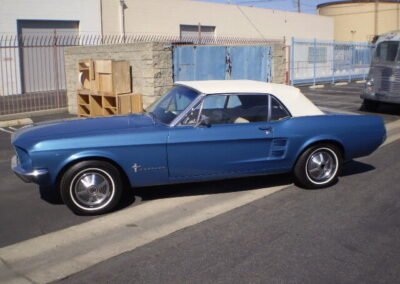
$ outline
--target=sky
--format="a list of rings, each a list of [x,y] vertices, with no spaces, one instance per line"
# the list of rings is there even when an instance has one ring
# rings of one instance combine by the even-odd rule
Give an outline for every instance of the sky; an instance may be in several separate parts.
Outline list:
[[[258,7],[263,8],[267,8],[281,10],[285,10],[293,12],[297,12],[297,0],[202,0],[200,1],[211,2],[230,4],[234,4],[250,6]],[[332,0],[300,0],[301,6],[301,11],[305,13],[311,13],[316,14],[316,6],[321,3],[332,2]]]

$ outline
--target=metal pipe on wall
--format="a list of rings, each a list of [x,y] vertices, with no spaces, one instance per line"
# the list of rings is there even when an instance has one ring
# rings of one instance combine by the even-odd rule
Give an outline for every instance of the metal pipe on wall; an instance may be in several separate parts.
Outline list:
[[[375,0],[375,9],[374,14],[375,18],[374,23],[374,35],[377,36],[379,31],[378,30],[378,25],[379,15],[378,17],[379,9],[379,0]]]
[[[400,30],[400,0],[397,0],[397,30]]]
[[[120,13],[121,11],[120,18],[120,28],[123,41],[124,43],[125,41],[126,36],[125,27],[125,10],[127,7],[125,0],[120,0],[120,9],[121,7]]]

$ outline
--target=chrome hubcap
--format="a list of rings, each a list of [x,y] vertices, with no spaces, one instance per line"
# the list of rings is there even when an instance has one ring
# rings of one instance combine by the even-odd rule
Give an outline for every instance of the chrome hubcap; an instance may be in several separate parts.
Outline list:
[[[97,172],[87,172],[79,177],[77,181],[74,186],[74,191],[77,201],[83,205],[89,207],[98,207],[102,205],[107,202],[110,198],[111,194],[111,185],[109,179],[101,173]]]
[[[313,182],[321,184],[321,183],[325,183],[331,180],[337,171],[338,163],[337,159],[335,155],[331,150],[327,149],[320,149],[311,154],[307,162],[307,166],[306,170],[309,177]]]

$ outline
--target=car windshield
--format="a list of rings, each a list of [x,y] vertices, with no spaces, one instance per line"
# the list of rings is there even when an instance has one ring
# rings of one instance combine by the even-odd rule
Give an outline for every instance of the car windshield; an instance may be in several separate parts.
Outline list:
[[[168,124],[170,123],[183,111],[198,97],[199,93],[189,88],[182,86],[176,86],[157,101],[147,108],[146,112],[154,116],[155,118],[163,123]]]

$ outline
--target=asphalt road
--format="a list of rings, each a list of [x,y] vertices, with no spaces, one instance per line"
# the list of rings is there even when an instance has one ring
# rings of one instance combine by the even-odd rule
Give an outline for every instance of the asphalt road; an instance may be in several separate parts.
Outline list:
[[[9,128],[3,128],[3,132],[0,128],[0,225],[0,247],[1,247],[60,229],[89,220],[89,217],[80,217],[73,214],[62,204],[42,200],[39,188],[34,184],[28,184],[23,182],[13,174],[10,168],[10,162],[13,152],[10,142],[11,134],[14,130]],[[32,119],[36,122],[67,118],[72,116],[65,114],[44,116]]]
[[[381,149],[370,157],[348,164],[338,184],[330,188],[322,190],[301,190],[293,186],[203,223],[182,230],[130,252],[118,256],[65,279],[62,283],[275,283],[398,283],[400,275],[400,188],[396,185],[400,184],[400,175],[398,171],[400,167],[400,143],[396,142]]]
[[[399,192],[395,185],[399,183],[399,141],[382,148],[370,157],[347,164],[340,183],[329,189],[313,191],[304,191],[292,186],[245,206],[195,226],[187,228],[118,257],[113,258],[68,278],[67,282],[81,283],[98,281],[103,282],[284,282],[370,282],[390,283],[399,278],[400,249],[399,244]],[[60,203],[50,199],[47,194],[41,195],[36,185],[23,183],[10,170],[10,159],[13,152],[9,143],[13,128],[2,128],[0,134],[0,248],[93,220],[99,218],[76,216]],[[290,176],[273,176],[207,183],[141,189],[128,197],[123,207],[141,207],[149,201],[167,200],[184,196],[215,196],[226,193],[232,194],[278,185],[290,185]],[[327,112],[340,112],[363,113],[359,96],[362,84],[314,89],[304,88],[303,92],[315,103]],[[400,108],[383,104],[377,114],[384,117],[386,124],[400,119]],[[35,120],[53,120],[66,115],[41,117]]]
[[[371,114],[361,109],[362,101],[360,97],[365,84],[360,83],[350,83],[352,84],[337,86],[327,85],[323,88],[319,88],[313,89],[308,87],[300,87],[303,93],[317,105],[327,112],[334,112],[338,111],[362,114]],[[376,113],[384,118],[387,123],[399,119],[400,115],[400,109],[398,105],[388,104],[384,104],[382,103]]]

